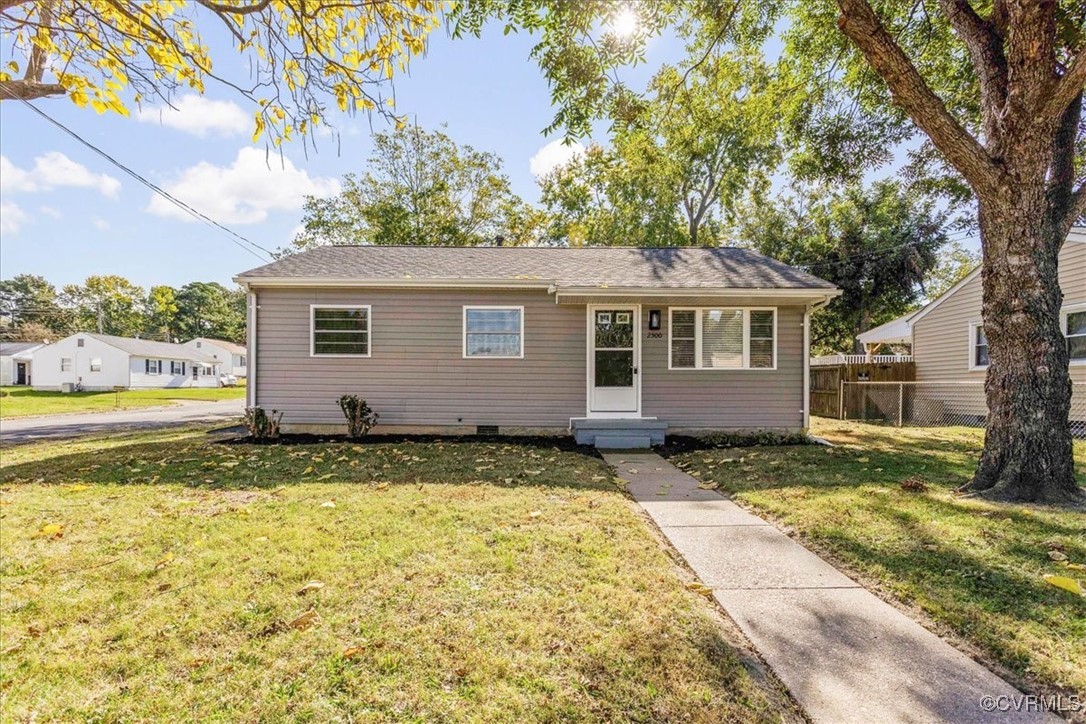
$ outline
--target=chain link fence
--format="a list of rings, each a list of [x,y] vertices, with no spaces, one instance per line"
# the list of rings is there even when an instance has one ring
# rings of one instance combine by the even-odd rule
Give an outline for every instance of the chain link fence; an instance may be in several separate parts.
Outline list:
[[[982,382],[841,382],[839,418],[899,426],[955,426],[984,427],[987,415],[987,405]],[[1072,436],[1086,440],[1086,383],[1073,383],[1070,416]]]

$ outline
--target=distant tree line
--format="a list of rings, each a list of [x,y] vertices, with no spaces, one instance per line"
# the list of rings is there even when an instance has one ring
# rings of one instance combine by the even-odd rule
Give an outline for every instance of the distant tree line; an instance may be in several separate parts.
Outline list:
[[[181,341],[200,336],[243,342],[245,335],[245,294],[240,288],[230,289],[216,282],[192,282],[179,288],[162,285],[153,286],[146,290],[121,276],[113,275],[90,276],[81,284],[66,284],[59,289],[39,275],[21,274],[0,282],[0,339],[22,341],[55,340],[79,331],[166,341]]]

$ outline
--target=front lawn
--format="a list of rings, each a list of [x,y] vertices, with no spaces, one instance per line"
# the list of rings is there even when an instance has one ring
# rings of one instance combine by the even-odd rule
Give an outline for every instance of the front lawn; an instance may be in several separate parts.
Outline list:
[[[1041,578],[1045,574],[1070,576],[1086,584],[1086,570],[1072,566],[1086,563],[1086,513],[1041,507],[993,504],[956,495],[953,490],[969,480],[982,446],[983,431],[964,428],[894,428],[817,419],[813,431],[837,447],[807,446],[725,449],[677,454],[672,460],[706,482],[713,481],[737,500],[798,533],[799,537],[892,597],[921,609],[940,626],[946,627],[978,647],[982,654],[1003,664],[1038,690],[1060,689],[1086,695],[1086,599],[1054,587]],[[1086,443],[1075,441],[1078,470],[1086,473]]]
[[[199,429],[10,447],[0,463],[0,608],[3,664],[0,668],[0,706],[6,720],[472,720],[797,721],[791,700],[763,677],[734,631],[685,579],[597,456],[549,445],[473,442],[386,442],[257,447],[219,444]]]
[[[119,393],[109,392],[90,392],[64,393],[53,391],[36,391],[28,387],[0,387],[0,418],[8,418],[76,412],[100,412],[121,409],[168,405],[184,400],[197,401],[214,401],[244,398],[245,387],[240,385],[236,387],[220,388],[188,388],[125,390]]]

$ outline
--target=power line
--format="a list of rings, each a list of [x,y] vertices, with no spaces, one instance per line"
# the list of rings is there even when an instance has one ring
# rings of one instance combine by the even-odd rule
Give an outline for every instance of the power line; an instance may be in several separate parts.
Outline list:
[[[226,233],[230,241],[262,261],[266,261],[272,259],[272,252],[250,240],[199,211],[167,192],[90,142],[25,99],[18,99],[35,113],[102,157],[122,171],[192,216]],[[248,245],[265,253],[269,259],[265,259],[244,244]]]

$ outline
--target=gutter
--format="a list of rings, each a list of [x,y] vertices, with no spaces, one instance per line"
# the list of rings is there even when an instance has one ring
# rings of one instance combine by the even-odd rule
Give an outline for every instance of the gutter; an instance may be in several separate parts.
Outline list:
[[[842,290],[837,289],[833,295],[828,294],[822,301],[806,304],[803,320],[803,393],[802,426],[805,430],[809,430],[810,424],[810,323],[812,313],[826,306],[837,296],[841,294]]]

